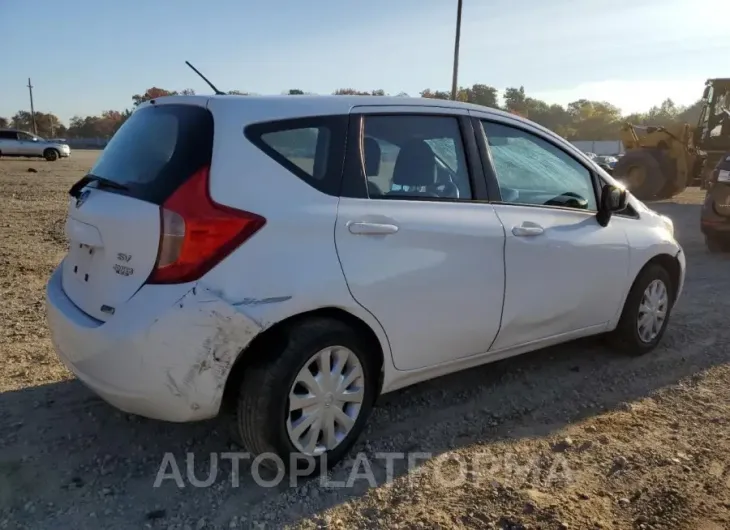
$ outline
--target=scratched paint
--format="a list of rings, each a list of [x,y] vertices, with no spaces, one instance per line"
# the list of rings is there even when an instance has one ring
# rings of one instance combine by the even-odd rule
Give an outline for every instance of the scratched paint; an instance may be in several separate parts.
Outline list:
[[[175,309],[155,323],[147,339],[161,346],[154,356],[147,356],[148,362],[164,368],[164,385],[175,406],[212,416],[217,413],[228,376],[238,356],[261,330],[261,325],[245,314],[245,306],[235,307],[199,284],[175,303]]]
[[[245,298],[243,301],[232,304],[234,307],[239,306],[253,306],[262,305],[266,304],[279,303],[290,300],[293,296],[279,296],[277,297],[272,297],[260,299],[254,298]]]

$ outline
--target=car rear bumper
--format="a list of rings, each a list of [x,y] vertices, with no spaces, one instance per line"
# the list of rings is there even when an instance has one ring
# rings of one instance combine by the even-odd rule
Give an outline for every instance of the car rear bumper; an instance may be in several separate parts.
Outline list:
[[[724,183],[719,183],[707,192],[705,198],[701,211],[700,228],[704,236],[717,237],[730,240],[730,216],[726,215],[720,215],[716,209],[720,209],[725,213],[730,195],[730,186]]]
[[[730,222],[722,221],[718,222],[708,221],[703,221],[701,224],[701,231],[703,235],[726,239],[730,242]]]
[[[54,346],[60,359],[88,387],[113,406],[123,411],[155,419],[177,422],[200,420],[215,416],[219,411],[226,380],[238,355],[260,331],[260,325],[198,283],[173,286],[145,286],[106,322],[95,320],[76,307],[62,289],[60,266],[48,282],[46,294],[47,317]]]
[[[703,210],[700,222],[700,228],[703,235],[730,240],[730,218],[728,217],[718,215],[713,209],[712,204]]]

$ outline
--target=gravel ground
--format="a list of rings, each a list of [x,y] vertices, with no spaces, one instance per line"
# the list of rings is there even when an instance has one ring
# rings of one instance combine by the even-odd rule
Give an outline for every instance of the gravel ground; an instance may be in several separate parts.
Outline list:
[[[268,487],[257,486],[248,463],[242,462],[237,476],[228,460],[221,461],[212,486],[198,487],[188,477],[185,454],[194,453],[191,469],[200,482],[208,476],[213,454],[233,450],[219,421],[177,426],[118,413],[84,388],[55,360],[44,318],[43,284],[64,253],[63,225],[67,188],[89,168],[98,152],[75,151],[73,159],[54,162],[0,159],[0,288],[0,528],[117,529],[308,528],[695,529],[730,529],[730,393],[730,327],[725,320],[730,308],[730,257],[708,255],[697,225],[702,192],[693,188],[674,200],[654,205],[672,218],[688,257],[687,285],[662,345],[649,356],[629,359],[591,339],[536,352],[425,383],[382,398],[351,458],[323,479]],[[182,474],[182,487],[169,478],[154,486],[166,453],[172,455]],[[404,453],[415,459],[415,467],[398,458],[389,470],[384,452]],[[367,465],[376,483],[367,481]]]

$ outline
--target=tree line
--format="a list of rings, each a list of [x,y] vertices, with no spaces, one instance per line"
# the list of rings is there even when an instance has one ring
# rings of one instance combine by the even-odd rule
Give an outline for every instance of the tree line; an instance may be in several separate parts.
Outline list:
[[[498,89],[487,85],[475,84],[470,87],[461,87],[457,93],[457,100],[502,109],[526,117],[550,129],[569,140],[617,140],[622,123],[629,122],[639,125],[665,126],[674,123],[697,123],[701,108],[701,100],[687,107],[676,105],[670,98],[642,113],[622,115],[620,109],[608,102],[580,99],[565,106],[553,104],[528,96],[523,86],[507,88],[503,94],[503,104],[500,105]],[[193,95],[194,91],[190,89],[174,91],[152,86],[143,93],[132,95],[132,107],[124,110],[107,110],[96,116],[74,116],[66,126],[54,113],[36,112],[35,117],[38,136],[50,138],[110,138],[131,114],[134,108],[146,101],[168,95]],[[22,109],[10,118],[0,117],[0,128],[12,127],[28,131],[33,130],[31,113]],[[334,95],[387,95],[383,90],[362,91],[350,88],[335,90]],[[450,92],[428,88],[419,93],[421,97],[439,99],[450,99]],[[292,89],[284,93],[293,96],[306,94],[302,90]],[[251,93],[233,90],[227,94],[246,95]],[[400,93],[396,96],[409,97],[407,93]]]

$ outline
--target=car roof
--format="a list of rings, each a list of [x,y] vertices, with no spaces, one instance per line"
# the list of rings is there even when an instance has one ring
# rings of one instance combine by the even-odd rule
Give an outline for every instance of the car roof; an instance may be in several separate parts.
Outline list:
[[[175,100],[181,102],[187,100],[220,100],[230,103],[251,103],[259,107],[269,105],[278,107],[283,105],[293,109],[300,107],[307,110],[307,114],[317,113],[330,114],[349,113],[353,107],[364,106],[409,106],[464,109],[473,110],[496,115],[509,117],[519,121],[530,122],[517,115],[489,107],[457,101],[428,98],[397,96],[347,95],[202,95],[183,96],[175,95],[161,97],[154,100],[159,102]]]
[[[452,108],[468,109],[516,117],[516,115],[488,107],[457,101],[430,98],[395,96],[341,95],[284,95],[262,96],[227,96],[219,95],[212,98],[228,98],[255,99],[257,103],[275,105],[284,102],[307,107],[316,107],[323,110],[337,112],[349,112],[353,107],[362,106],[408,106]]]
[[[405,96],[340,95],[238,95],[220,94],[222,95],[177,95],[165,96],[144,102],[138,109],[157,103],[164,104],[187,103],[206,107],[213,101],[227,105],[242,105],[255,107],[257,116],[270,115],[274,116],[291,115],[292,118],[302,116],[347,114],[355,107],[363,106],[382,107],[390,106],[447,108],[478,111],[489,116],[506,118],[516,123],[526,124],[560,140],[567,141],[547,128],[522,116],[490,107],[458,101]]]

